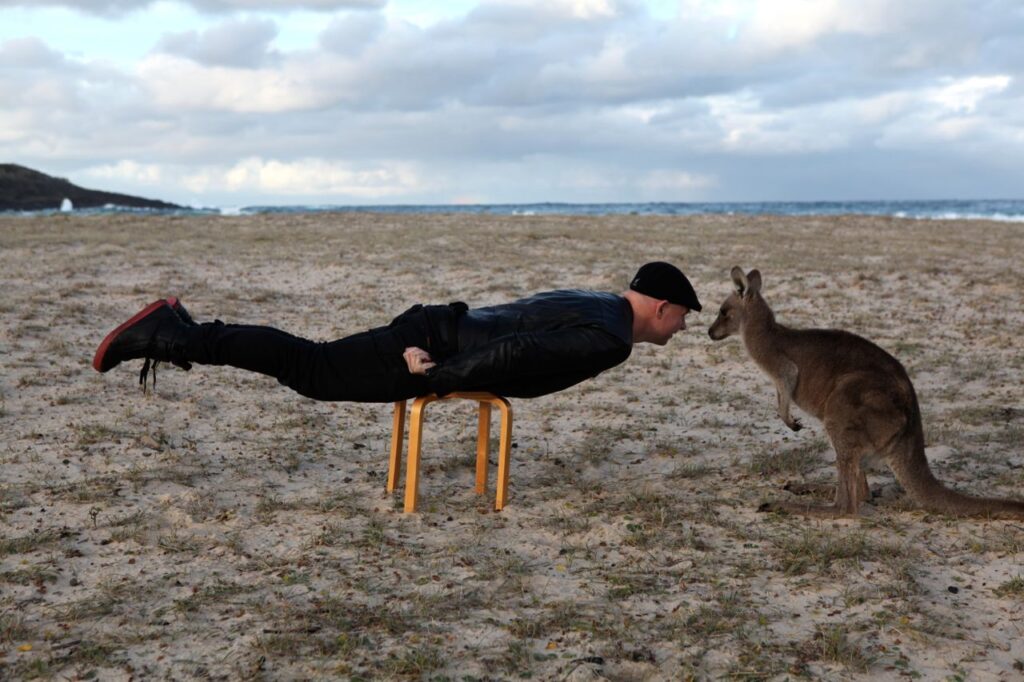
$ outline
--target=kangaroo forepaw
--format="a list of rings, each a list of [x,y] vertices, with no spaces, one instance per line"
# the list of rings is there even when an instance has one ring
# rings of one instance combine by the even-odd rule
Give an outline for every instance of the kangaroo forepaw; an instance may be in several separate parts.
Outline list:
[[[786,423],[792,431],[797,432],[803,428],[802,422],[797,418],[792,418]]]

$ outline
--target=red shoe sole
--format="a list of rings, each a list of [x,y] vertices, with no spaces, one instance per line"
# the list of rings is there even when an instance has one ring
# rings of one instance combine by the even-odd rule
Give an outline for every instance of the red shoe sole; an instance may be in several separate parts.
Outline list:
[[[113,340],[124,330],[163,306],[168,305],[168,300],[162,299],[150,304],[145,308],[109,333],[102,341],[96,352],[92,363],[95,370],[102,373],[108,371],[112,368],[102,369],[102,364],[105,354]]]

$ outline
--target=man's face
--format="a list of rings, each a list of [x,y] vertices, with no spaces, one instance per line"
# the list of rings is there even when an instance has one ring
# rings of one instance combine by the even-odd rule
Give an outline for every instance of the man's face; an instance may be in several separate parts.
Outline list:
[[[686,317],[690,311],[684,306],[663,301],[657,308],[654,322],[655,338],[653,342],[659,345],[665,345],[675,333],[686,328]]]

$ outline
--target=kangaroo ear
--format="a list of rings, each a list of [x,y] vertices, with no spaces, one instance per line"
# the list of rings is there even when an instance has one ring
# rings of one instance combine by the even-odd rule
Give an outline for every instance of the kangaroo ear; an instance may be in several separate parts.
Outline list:
[[[747,278],[749,285],[748,293],[752,295],[760,292],[762,283],[761,273],[756,269],[749,271]]]
[[[748,279],[741,268],[737,266],[734,266],[731,271],[731,277],[736,287],[737,292],[741,297],[748,287]]]

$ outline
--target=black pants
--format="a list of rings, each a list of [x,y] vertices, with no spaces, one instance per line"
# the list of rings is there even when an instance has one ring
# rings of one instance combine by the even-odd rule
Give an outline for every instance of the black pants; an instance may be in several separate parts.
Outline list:
[[[186,346],[187,360],[201,364],[226,365],[257,372],[274,377],[282,384],[309,398],[327,401],[390,402],[428,394],[430,390],[424,376],[411,374],[403,358],[404,349],[410,346],[423,348],[436,358],[450,354],[454,349],[443,347],[447,341],[444,334],[438,335],[429,323],[422,307],[418,306],[395,319],[391,324],[330,342],[316,342],[301,338],[271,327],[208,323],[191,328]]]

